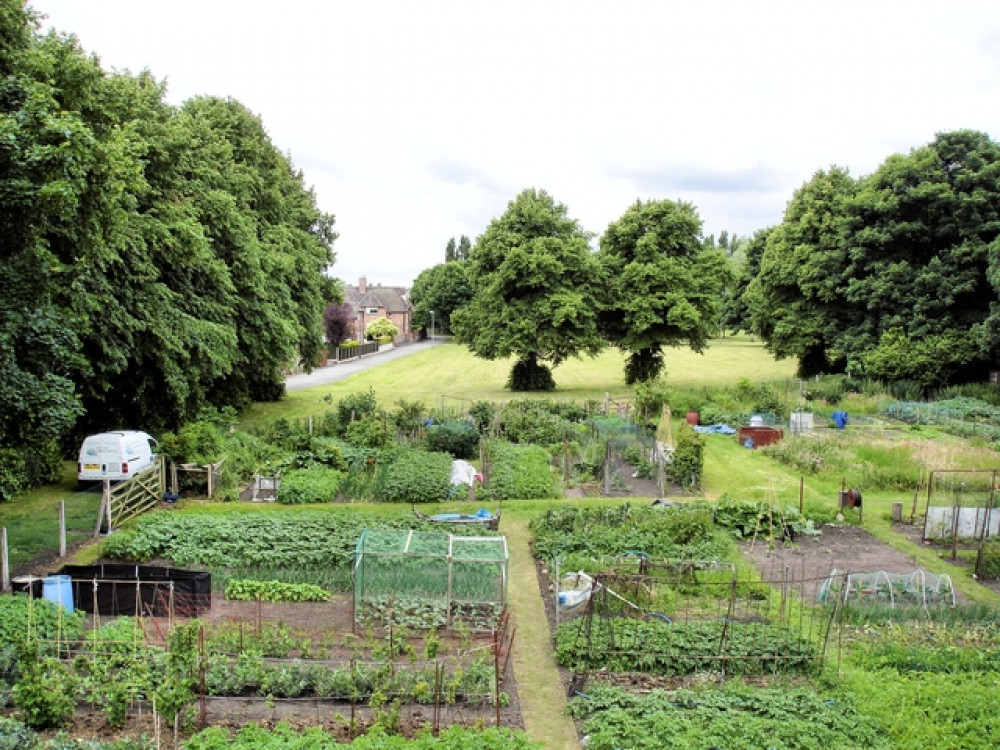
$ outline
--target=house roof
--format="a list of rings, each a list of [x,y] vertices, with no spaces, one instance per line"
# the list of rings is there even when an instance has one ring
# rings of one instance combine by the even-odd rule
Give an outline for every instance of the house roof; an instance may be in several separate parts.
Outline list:
[[[383,308],[387,314],[408,312],[412,310],[412,306],[407,297],[408,291],[407,287],[393,287],[377,285],[366,285],[365,291],[361,292],[359,286],[351,286],[344,284],[344,290],[345,302],[350,305],[356,310],[372,307]]]

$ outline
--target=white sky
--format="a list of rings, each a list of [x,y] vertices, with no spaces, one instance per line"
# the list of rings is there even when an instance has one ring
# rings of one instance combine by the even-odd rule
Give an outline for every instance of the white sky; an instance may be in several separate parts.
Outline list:
[[[544,188],[589,230],[599,234],[637,199],[681,199],[697,206],[706,234],[746,234],[779,222],[790,195],[817,170],[840,164],[857,176],[872,172],[888,155],[926,144],[940,131],[971,127],[1000,139],[1000,2],[993,0],[828,1],[503,0],[30,0],[56,30],[74,33],[108,70],[149,71],[167,84],[172,104],[202,94],[236,98],[261,117],[274,143],[302,169],[322,209],[337,216],[336,275],[355,285],[363,273],[371,283],[408,285],[424,269],[442,262],[449,237],[477,237],[524,187]]]

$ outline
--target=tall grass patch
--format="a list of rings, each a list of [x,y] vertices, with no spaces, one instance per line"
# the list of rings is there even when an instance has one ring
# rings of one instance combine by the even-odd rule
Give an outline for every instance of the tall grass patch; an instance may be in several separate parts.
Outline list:
[[[912,489],[920,478],[924,468],[915,453],[913,444],[877,438],[871,435],[830,433],[789,436],[764,450],[767,455],[785,465],[805,474],[823,474],[843,477],[852,485],[875,491]]]

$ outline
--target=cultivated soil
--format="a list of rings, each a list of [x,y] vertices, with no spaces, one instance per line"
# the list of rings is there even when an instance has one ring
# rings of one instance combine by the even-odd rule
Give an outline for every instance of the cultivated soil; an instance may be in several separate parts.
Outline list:
[[[362,642],[388,638],[388,633],[360,628],[354,633],[352,598],[351,594],[337,594],[327,603],[267,603],[231,601],[220,595],[213,595],[211,609],[198,618],[206,623],[238,625],[250,637],[265,624],[283,623],[299,635],[310,635],[312,640],[324,649],[326,658],[318,661],[333,666],[349,664],[351,659],[366,659],[367,650],[353,647]],[[267,728],[284,721],[297,729],[318,726],[345,742],[366,730],[372,724],[372,711],[366,704],[314,698],[272,699],[257,696],[215,697],[206,696],[193,702],[187,721],[180,728],[180,738],[185,738],[202,726],[221,726],[235,730],[252,721]],[[73,737],[106,741],[126,738],[153,737],[158,730],[165,747],[172,747],[173,726],[154,727],[149,705],[135,705],[122,729],[111,728],[100,709],[78,708],[73,721],[63,729]],[[492,705],[440,705],[436,717],[434,705],[405,704],[399,710],[401,735],[412,736],[425,727],[458,725],[467,726],[491,726],[497,723],[497,709]],[[470,634],[462,638],[441,631],[441,653],[472,662],[484,653],[491,654],[491,636],[487,634]],[[500,708],[500,725],[523,730],[523,722],[514,672],[509,663],[499,688],[510,696],[507,705]],[[152,643],[163,642],[171,624],[167,617],[146,617],[144,621],[148,638]],[[420,637],[409,637],[417,654],[423,653],[424,643]],[[397,660],[402,669],[411,665],[406,656]],[[89,625],[98,624],[91,615]],[[300,656],[293,651],[288,658]]]
[[[794,542],[781,541],[773,542],[762,539],[741,542],[741,550],[745,558],[753,562],[765,580],[781,581],[784,576],[802,583],[803,596],[814,599],[819,587],[834,569],[843,572],[884,572],[896,574],[909,574],[921,567],[913,557],[897,550],[876,538],[863,529],[849,525],[823,525],[820,536],[797,536]],[[956,591],[956,604],[965,603],[964,597]]]
[[[664,496],[655,480],[651,478],[636,477],[637,469],[617,455],[614,460],[612,474],[620,479],[611,486],[609,493],[604,493],[602,483],[598,480],[567,488],[564,493],[565,498],[599,497],[646,498],[656,499]],[[684,492],[678,485],[670,485],[665,496],[676,497],[685,496]]]

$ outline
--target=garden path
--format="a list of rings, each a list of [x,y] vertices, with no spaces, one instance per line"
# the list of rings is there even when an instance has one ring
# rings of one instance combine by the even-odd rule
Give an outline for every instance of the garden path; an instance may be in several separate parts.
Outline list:
[[[437,339],[410,342],[376,354],[319,367],[308,373],[303,372],[290,375],[286,378],[286,391],[290,392],[302,390],[344,380],[358,373],[373,367],[386,364],[400,358],[445,342],[443,336]]]
[[[556,664],[546,614],[539,593],[539,585],[534,561],[531,554],[527,520],[509,517],[505,512],[501,529],[507,538],[510,564],[509,603],[517,629],[513,649],[513,662],[525,730],[533,740],[543,742],[547,748],[567,749],[580,747],[573,722],[565,713],[567,702],[564,688]]]

